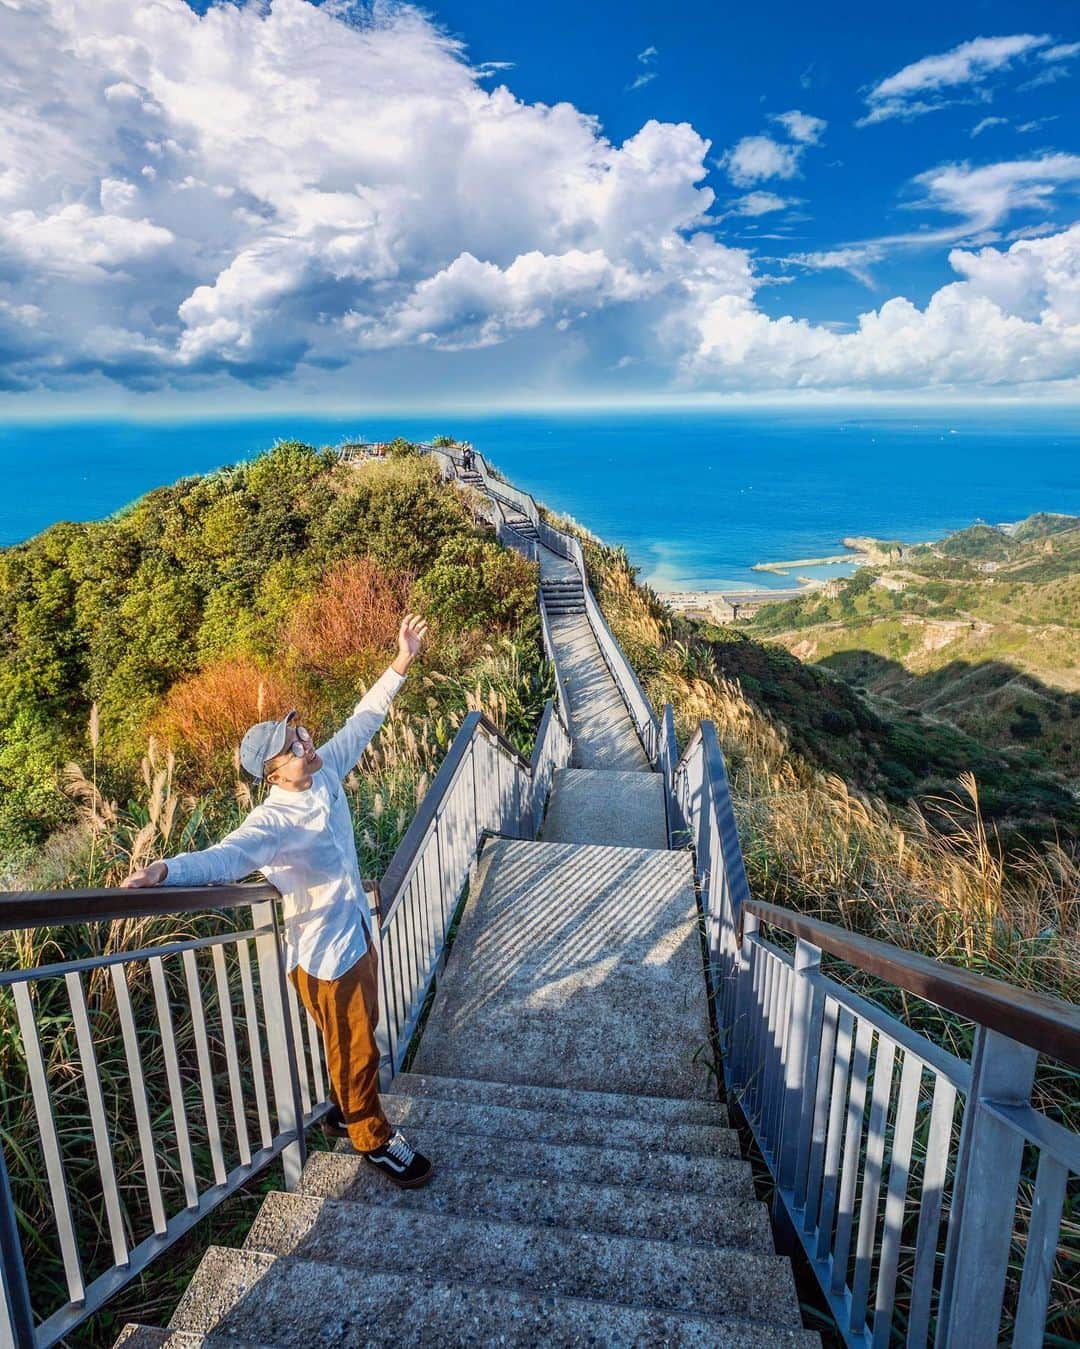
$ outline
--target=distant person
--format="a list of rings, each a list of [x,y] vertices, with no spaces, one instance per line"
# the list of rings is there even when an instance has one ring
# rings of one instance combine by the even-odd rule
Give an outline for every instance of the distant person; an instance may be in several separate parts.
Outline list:
[[[464,449],[463,454],[463,467],[464,471],[469,472],[473,471],[475,458],[473,448],[467,445]]]
[[[431,1163],[390,1127],[378,1097],[379,1055],[374,1034],[378,1019],[378,957],[370,938],[367,904],[359,873],[351,815],[342,783],[376,733],[423,642],[428,624],[418,615],[408,612],[401,621],[396,659],[362,699],[340,730],[317,750],[294,710],[279,720],[261,722],[245,732],[239,753],[244,768],[257,780],[271,785],[265,799],[220,843],[142,867],[122,882],[123,887],[194,886],[234,882],[258,870],[282,893],[287,972],[323,1036],[334,1107],[323,1123],[329,1134],[349,1138],[357,1152],[396,1185],[411,1189],[425,1184],[434,1172]]]

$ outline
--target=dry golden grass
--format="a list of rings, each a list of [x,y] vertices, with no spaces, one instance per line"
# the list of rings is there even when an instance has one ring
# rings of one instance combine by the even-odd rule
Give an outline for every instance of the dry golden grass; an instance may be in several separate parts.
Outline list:
[[[372,664],[394,646],[401,615],[407,608],[413,577],[404,573],[390,573],[368,557],[348,559],[327,569],[317,590],[294,611],[284,629],[283,640],[292,660],[303,669],[324,675],[332,672],[338,678],[365,673]]]

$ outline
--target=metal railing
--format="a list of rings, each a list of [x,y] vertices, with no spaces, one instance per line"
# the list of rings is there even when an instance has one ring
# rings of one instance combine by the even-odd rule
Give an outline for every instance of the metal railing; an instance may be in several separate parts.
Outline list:
[[[303,1129],[326,1111],[320,1040],[284,974],[275,889],[264,884],[188,889],[11,894],[0,897],[0,929],[31,930],[106,920],[188,916],[250,907],[250,925],[182,940],[168,940],[0,973],[4,1009],[25,1070],[25,1106],[33,1114],[37,1138],[12,1149],[10,1132],[0,1156],[0,1344],[47,1346],[69,1333],[252,1176],[280,1157],[289,1189],[295,1187],[305,1156]],[[12,1187],[30,1182],[46,1190],[55,1228],[55,1256],[67,1294],[66,1304],[45,1311],[36,1327]],[[9,1107],[18,1106],[18,1073],[4,1082]],[[87,1193],[100,1194],[97,1212],[87,1212]],[[107,1243],[86,1240],[100,1228],[108,1233]],[[34,1233],[34,1247],[40,1260],[44,1234]],[[119,1139],[120,1119],[129,1123]]]
[[[848,1345],[882,1349],[901,1338],[912,1347],[933,1343],[941,1349],[988,1349],[1011,1327],[1011,1345],[1026,1349],[1042,1344],[1068,1177],[1080,1173],[1080,1137],[1033,1105],[1031,1091],[1039,1055],[1080,1067],[1080,1014],[1069,1005],[750,899],[722,755],[712,723],[703,721],[677,767],[672,800],[677,825],[693,839],[707,935],[710,982],[730,1098],[738,1104],[776,1181],[776,1192]],[[822,969],[823,952],[836,960],[835,974],[853,970],[975,1023],[971,1061],[956,1057]],[[1029,1220],[1017,1223],[1025,1148],[1039,1155]],[[1016,1237],[1026,1246],[1019,1287],[1009,1288],[1009,1256]]]
[[[276,889],[262,885],[12,894],[0,896],[0,930],[42,929],[109,920],[219,913],[250,907],[251,925],[183,940],[170,940],[0,973],[0,995],[11,1002],[26,1082],[25,1098],[10,1079],[5,1084],[7,1103],[33,1116],[37,1139],[12,1150],[10,1131],[0,1152],[0,1343],[46,1349],[91,1315],[226,1198],[280,1156],[288,1189],[295,1188],[305,1159],[304,1130],[330,1108],[321,1038],[285,973]],[[381,1048],[385,1083],[399,1070],[445,954],[449,929],[478,850],[487,834],[535,837],[554,770],[570,761],[570,737],[560,713],[548,699],[531,761],[522,757],[480,712],[468,713],[379,885],[372,934],[381,956]],[[55,1237],[35,1235],[35,1249],[50,1251],[62,1275],[67,1301],[49,1309],[32,1308],[14,1189],[27,1184],[44,1186],[55,1222]],[[91,1148],[71,1123],[87,1118]],[[135,1124],[119,1138],[117,1120]]]

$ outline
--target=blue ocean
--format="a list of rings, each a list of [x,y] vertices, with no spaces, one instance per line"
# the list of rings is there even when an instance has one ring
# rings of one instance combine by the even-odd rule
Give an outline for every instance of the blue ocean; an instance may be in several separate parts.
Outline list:
[[[208,421],[14,421],[0,425],[0,545],[19,542],[57,520],[88,520],[108,515],[156,485],[252,457],[281,438],[298,438],[321,446],[355,438],[428,437],[441,431],[471,441],[505,474],[555,510],[569,514],[609,542],[623,544],[644,578],[662,591],[791,584],[778,575],[750,570],[755,563],[837,555],[844,536],[869,535],[913,542],[931,539],[980,519],[995,523],[1014,521],[1036,511],[1080,513],[1080,412],[1068,408],[829,409],[818,410],[525,414],[313,418],[304,414]],[[847,569],[833,567],[815,573],[834,576]]]

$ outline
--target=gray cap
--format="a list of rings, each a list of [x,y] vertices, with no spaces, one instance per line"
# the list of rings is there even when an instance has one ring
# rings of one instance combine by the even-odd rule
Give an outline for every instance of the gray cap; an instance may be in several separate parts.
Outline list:
[[[287,740],[289,719],[297,714],[293,709],[278,721],[265,721],[252,726],[245,734],[240,745],[240,760],[246,771],[258,781],[263,781],[265,762],[282,751]]]

